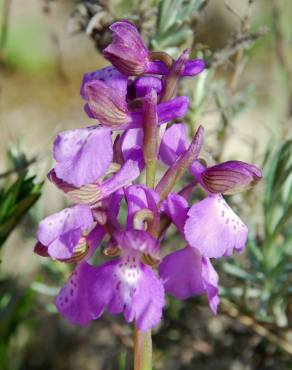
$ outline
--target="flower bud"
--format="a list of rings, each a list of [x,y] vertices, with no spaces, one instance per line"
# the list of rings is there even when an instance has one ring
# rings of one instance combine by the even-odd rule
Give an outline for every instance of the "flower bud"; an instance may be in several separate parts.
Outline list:
[[[111,25],[110,29],[113,33],[113,38],[111,44],[103,50],[104,57],[112,63],[118,70],[126,75],[139,75],[144,73],[147,69],[147,64],[149,63],[148,56],[148,50],[138,31],[134,25],[127,21],[119,21]]]
[[[189,147],[185,152],[180,155],[174,163],[166,172],[157,185],[155,191],[160,195],[160,199],[164,200],[184,173],[189,166],[196,160],[198,156],[203,143],[204,131],[203,127],[200,125]]]
[[[114,88],[109,86],[105,83],[98,80],[87,82],[84,87],[84,96],[87,102],[85,109],[89,116],[98,120],[100,124],[111,127],[114,126],[119,126],[127,123],[128,119],[128,112],[126,102],[121,95],[117,94]]]
[[[175,96],[179,80],[181,75],[185,68],[185,66],[189,58],[189,50],[187,49],[183,51],[183,52],[177,60],[172,66],[169,71],[169,73],[165,81],[165,86],[163,92],[163,94],[160,99],[161,102],[166,101],[170,99]]]
[[[239,192],[247,189],[256,184],[262,177],[262,173],[260,169],[254,165],[246,163],[239,161],[228,161],[223,163],[210,167],[204,170],[201,174],[201,181],[206,190],[212,193],[231,194]]]

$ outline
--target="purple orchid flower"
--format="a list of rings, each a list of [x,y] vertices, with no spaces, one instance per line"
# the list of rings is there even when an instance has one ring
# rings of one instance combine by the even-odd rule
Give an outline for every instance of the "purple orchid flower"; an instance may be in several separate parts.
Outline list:
[[[194,247],[187,246],[166,256],[159,267],[160,276],[163,281],[164,287],[166,292],[181,300],[187,299],[194,295],[207,294],[209,305],[213,314],[216,314],[219,302],[218,291],[218,275],[208,258],[202,256]]]
[[[139,159],[143,167],[144,167],[143,143],[143,139],[144,135],[142,129],[128,129],[123,132],[119,139],[120,157],[121,155],[122,163],[132,157],[135,156]]]
[[[211,194],[233,194],[247,189],[257,184],[262,179],[262,171],[257,167],[255,165],[239,161],[228,161],[206,168],[198,161],[193,163],[190,169],[192,173],[200,184]]]
[[[218,258],[224,256],[230,256],[234,251],[240,252],[244,249],[248,232],[248,228],[229,206],[219,192],[226,193],[234,192],[243,187],[247,187],[258,182],[261,177],[261,171],[255,166],[243,162],[235,161],[226,162],[206,169],[199,161],[195,161],[192,165],[190,169],[196,179],[209,194],[207,198],[193,205],[188,213],[188,218],[185,224],[185,233],[186,239],[190,245],[195,246],[203,256]]]
[[[132,82],[113,67],[105,67],[107,68],[90,73],[84,75],[80,92],[82,97],[87,102],[84,108],[89,117],[97,120],[99,124],[115,129],[120,129],[142,127],[143,123],[143,115],[141,109],[130,111],[128,105],[127,101],[128,83]],[[184,116],[188,107],[188,97],[179,97],[158,105],[158,117],[159,125],[176,118]],[[143,89],[143,81],[141,81],[136,88],[137,94],[137,98]],[[159,91],[158,81],[152,77],[153,84],[155,84],[155,88]],[[144,88],[145,90],[145,81]]]
[[[142,76],[138,78],[137,78],[135,82],[135,87],[136,97],[139,98],[145,97],[145,96],[151,89],[155,90],[158,96],[160,95],[163,89],[163,84],[161,78],[160,78],[153,76]]]
[[[169,71],[166,64],[160,61],[155,59],[162,55],[157,55],[157,53],[151,53],[146,46],[137,29],[134,25],[127,21],[120,21],[111,25],[110,29],[113,33],[113,38],[112,42],[103,52],[104,57],[110,61],[115,67],[125,75],[136,76],[143,74],[154,74],[165,75]],[[204,61],[199,59],[189,61],[182,72],[182,76],[194,76],[199,73],[204,69],[205,65]]]
[[[113,66],[109,66],[89,73],[85,73],[81,85],[80,92],[81,96],[85,99],[86,98],[85,91],[85,87],[87,83],[94,82],[98,82],[103,83],[107,86],[112,88],[116,90],[116,95],[119,95],[120,97],[125,99],[127,94],[128,81],[128,77],[121,73]]]
[[[103,229],[99,225],[95,225],[92,213],[90,207],[83,205],[77,205],[66,209],[65,209],[53,215],[49,216],[40,222],[37,233],[38,242],[35,247],[35,252],[43,256],[49,256],[54,259],[67,262],[76,261],[84,258],[84,257],[92,254],[99,243],[102,239],[105,233]]]
[[[84,75],[80,92],[85,101],[86,99],[85,110],[89,117],[97,120],[99,124],[110,127],[112,129],[120,129],[142,127],[143,123],[143,117],[141,109],[130,111],[126,100],[128,91],[128,78],[112,67],[105,67],[107,68],[90,73]],[[158,106],[159,125],[176,118],[184,116],[188,107],[188,97],[179,97],[170,101],[163,103]],[[143,89],[143,81],[141,81],[136,88],[137,94],[137,98]],[[158,81],[153,79],[155,84],[155,88],[159,91]],[[145,81],[144,86],[145,89]]]
[[[99,124],[109,127],[113,130],[123,130],[129,128],[138,128],[143,126],[143,114],[141,109],[130,111],[124,96],[123,97],[117,94],[115,88],[111,87],[100,81],[92,81],[84,84],[84,95],[87,102],[85,109],[90,118],[96,119]],[[187,96],[180,96],[157,105],[158,124],[162,124],[170,121],[174,119],[183,117],[187,111],[189,103]]]
[[[71,322],[83,325],[87,324],[90,320],[99,318],[106,308],[112,314],[123,313],[125,320],[128,322],[136,321],[139,330],[146,331],[158,324],[161,319],[164,302],[164,291],[163,284],[152,269],[144,264],[141,260],[143,253],[147,253],[157,258],[159,251],[159,247],[156,240],[144,231],[134,230],[129,230],[116,233],[114,236],[118,246],[121,250],[121,257],[97,267],[93,267],[87,264],[82,264],[78,270],[74,273],[61,291],[57,298],[56,304],[59,312]]]
[[[185,226],[184,233],[188,244],[198,249],[203,256],[218,258],[226,255],[231,255],[234,251],[239,252],[243,250],[245,245],[248,231],[246,226],[227,204],[220,193],[233,193],[239,191],[239,189],[250,187],[259,181],[261,177],[261,171],[255,166],[247,163],[236,161],[231,161],[210,167],[206,169],[197,159],[190,167],[191,172],[195,177],[196,181],[209,193],[209,197],[193,205],[189,211]],[[186,151],[187,141],[184,126],[177,125],[173,125],[165,132],[160,149],[160,158],[169,165],[172,165],[180,155]]]

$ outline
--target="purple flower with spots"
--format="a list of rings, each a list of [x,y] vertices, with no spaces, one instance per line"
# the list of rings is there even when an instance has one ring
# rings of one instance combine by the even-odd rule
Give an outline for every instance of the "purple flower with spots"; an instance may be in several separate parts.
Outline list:
[[[157,259],[159,255],[159,246],[156,240],[144,231],[138,230],[115,232],[114,238],[121,253],[120,257],[95,268],[83,262],[74,272],[59,294],[56,302],[59,312],[67,318],[70,322],[85,325],[91,320],[99,318],[106,309],[113,314],[123,313],[127,322],[136,321],[139,330],[146,331],[154,326],[160,321],[164,304],[164,290],[162,282],[153,270],[142,262],[142,256],[146,253]]]
[[[213,195],[215,196],[210,196],[192,206],[188,212],[184,230],[187,242],[198,249],[203,256],[217,258],[224,256],[228,256],[232,255],[234,251],[239,252],[244,249],[247,238],[248,229],[247,227],[228,205],[221,195]]]
[[[42,220],[39,225],[37,232],[37,237],[38,241],[35,247],[35,252],[43,256],[49,256],[54,259],[67,262],[72,260],[77,261],[81,258],[92,254],[104,235],[104,230],[94,222],[92,211],[89,206],[83,205],[77,205],[65,209]]]

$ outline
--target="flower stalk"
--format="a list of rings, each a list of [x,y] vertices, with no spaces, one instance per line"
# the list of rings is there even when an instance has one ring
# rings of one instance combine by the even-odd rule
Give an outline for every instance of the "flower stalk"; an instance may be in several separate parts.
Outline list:
[[[146,166],[146,185],[150,188],[155,188],[155,183],[156,167],[158,151],[158,144],[159,132],[157,122],[157,94],[154,89],[151,89],[149,93],[145,97],[143,106],[144,126],[143,153]],[[152,341],[151,330],[144,332],[139,331],[138,327],[134,323],[134,370],[152,370]],[[149,220],[148,232],[151,234],[151,220]]]
[[[136,322],[134,325],[134,370],[152,370],[152,345],[151,330],[150,330],[146,332],[141,332],[137,327]]]
[[[154,89],[153,89],[146,95],[143,106],[144,126],[144,139],[143,146],[144,158],[146,166],[146,185],[151,188],[154,188],[155,184],[155,178],[157,158],[158,136],[157,113],[157,95]]]

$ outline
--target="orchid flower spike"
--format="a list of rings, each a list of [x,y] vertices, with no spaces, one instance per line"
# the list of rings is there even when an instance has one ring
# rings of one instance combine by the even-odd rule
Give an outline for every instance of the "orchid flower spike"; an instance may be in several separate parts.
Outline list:
[[[188,96],[177,96],[179,84],[184,76],[194,77],[204,69],[204,60],[189,58],[189,50],[185,50],[175,61],[164,51],[154,52],[149,50],[135,26],[127,21],[119,21],[111,25],[112,41],[102,53],[112,65],[96,71],[85,74],[81,86],[80,93],[85,103],[84,109],[93,125],[65,131],[58,134],[53,145],[54,165],[48,175],[49,180],[64,193],[71,203],[64,209],[43,219],[39,224],[35,249],[36,254],[59,262],[77,264],[56,299],[56,308],[71,324],[86,325],[100,317],[106,310],[111,314],[122,314],[127,323],[134,322],[136,327],[135,345],[146,342],[140,340],[141,332],[149,341],[150,330],[162,320],[166,294],[173,295],[177,299],[183,300],[195,295],[205,295],[213,315],[217,312],[219,301],[219,277],[212,264],[212,258],[221,258],[243,250],[247,239],[248,228],[228,205],[222,196],[250,188],[262,178],[261,171],[254,165],[238,161],[230,161],[208,167],[204,166],[200,159],[200,152],[204,142],[204,128],[199,126],[193,138],[188,139],[187,127],[181,120],[187,112],[189,105]],[[188,196],[197,184],[202,187],[206,195],[204,199],[190,204]],[[175,246],[168,236],[168,228],[172,223],[176,229],[182,242]],[[101,245],[106,261],[100,259],[96,251]],[[137,358],[147,355],[142,351]]]

